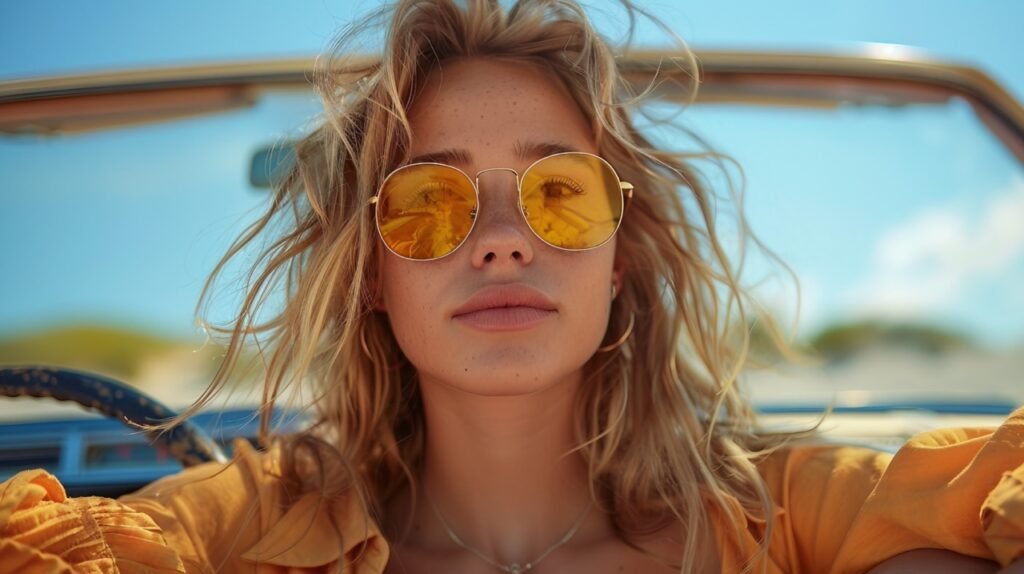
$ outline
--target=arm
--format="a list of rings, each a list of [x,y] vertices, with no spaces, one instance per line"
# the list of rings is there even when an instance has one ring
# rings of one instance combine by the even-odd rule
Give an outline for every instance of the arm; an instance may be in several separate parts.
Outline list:
[[[868,574],[893,574],[927,572],[935,574],[955,573],[970,574],[986,574],[999,572],[1013,574],[1016,568],[1024,566],[1024,562],[1018,561],[1005,570],[1000,571],[997,563],[968,556],[947,550],[933,549],[919,549],[902,553],[887,560],[871,569]],[[1024,569],[1018,569],[1017,572],[1024,572]]]
[[[950,573],[967,573],[1024,574],[1024,559],[1017,560],[1005,568],[1000,570],[997,563],[968,556],[945,550],[931,549],[920,549],[906,552],[891,558],[871,569],[868,574],[890,574],[928,572],[937,574]]]
[[[227,464],[203,464],[164,478],[118,500],[98,497],[68,498],[58,480],[44,470],[25,471],[0,484],[0,572],[107,572],[113,564],[121,574],[171,574],[249,571],[341,571],[367,574],[383,572],[388,558],[388,545],[356,496],[323,497],[319,492],[307,492],[293,502],[285,501],[275,460],[258,453],[244,441],[237,441],[233,461]],[[34,528],[31,536],[23,535]]]

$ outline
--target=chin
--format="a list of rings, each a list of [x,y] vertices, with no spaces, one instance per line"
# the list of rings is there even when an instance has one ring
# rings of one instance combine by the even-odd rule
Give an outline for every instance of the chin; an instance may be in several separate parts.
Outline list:
[[[486,377],[475,379],[471,381],[458,381],[450,385],[466,393],[484,397],[505,397],[526,396],[544,392],[562,384],[563,380],[526,379],[514,376],[506,377]]]
[[[469,394],[488,397],[506,397],[530,395],[547,391],[575,381],[582,365],[574,368],[564,365],[548,365],[532,361],[495,361],[477,360],[466,364],[454,371],[424,378],[435,380],[448,387]]]

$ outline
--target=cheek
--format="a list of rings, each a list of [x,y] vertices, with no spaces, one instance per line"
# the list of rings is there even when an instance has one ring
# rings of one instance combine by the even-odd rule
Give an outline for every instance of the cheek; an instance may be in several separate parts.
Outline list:
[[[436,291],[439,287],[440,281],[419,264],[385,256],[381,269],[382,291],[382,308],[387,314],[393,332],[400,346],[407,356],[414,357],[418,349],[434,338],[437,325],[434,320],[440,312],[437,308],[442,298]]]
[[[599,343],[604,336],[612,301],[611,296],[612,274],[614,250],[609,253],[594,253],[595,258],[579,265],[571,265],[567,259],[562,268],[566,274],[562,279],[568,296],[565,300],[569,303],[572,323],[579,343],[585,346]]]

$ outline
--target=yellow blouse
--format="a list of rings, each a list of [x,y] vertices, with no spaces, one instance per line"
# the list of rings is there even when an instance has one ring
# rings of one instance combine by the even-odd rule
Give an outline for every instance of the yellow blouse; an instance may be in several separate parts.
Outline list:
[[[258,453],[239,440],[232,464],[204,464],[158,481],[118,500],[97,497],[67,498],[58,480],[43,470],[25,471],[0,484],[0,572],[96,573],[187,572],[325,573],[337,571],[339,561],[355,574],[381,574],[388,560],[388,544],[353,496],[328,499],[312,492],[294,500],[284,500],[275,457]],[[776,525],[766,564],[768,573],[835,572],[864,572],[889,557],[914,548],[942,548],[1007,564],[1024,556],[1024,407],[997,429],[970,428],[932,431],[915,436],[894,456],[857,447],[831,446],[795,446],[777,452],[761,463],[761,471],[776,502]],[[764,523],[750,518],[746,530],[734,533],[719,510],[712,513],[724,573],[742,571],[744,559],[755,554]]]

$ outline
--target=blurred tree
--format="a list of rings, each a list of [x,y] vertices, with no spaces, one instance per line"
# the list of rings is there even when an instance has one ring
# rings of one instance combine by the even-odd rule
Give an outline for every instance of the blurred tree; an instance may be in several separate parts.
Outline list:
[[[202,376],[210,380],[224,353],[224,348],[220,345],[170,338],[123,327],[89,324],[61,326],[18,334],[0,340],[0,364],[30,364],[55,365],[94,372],[115,378],[131,384],[138,384],[138,378],[147,363],[165,357],[193,357],[206,373]],[[188,366],[181,363],[181,369],[185,370]]]
[[[974,348],[974,344],[967,335],[933,325],[914,323],[898,323],[873,320],[833,324],[825,328],[809,339],[809,346],[829,360],[842,360],[870,348],[881,347],[894,347],[913,350],[931,354],[940,354],[955,350]]]

